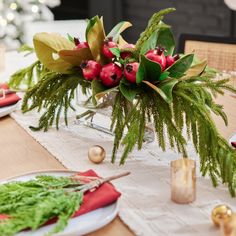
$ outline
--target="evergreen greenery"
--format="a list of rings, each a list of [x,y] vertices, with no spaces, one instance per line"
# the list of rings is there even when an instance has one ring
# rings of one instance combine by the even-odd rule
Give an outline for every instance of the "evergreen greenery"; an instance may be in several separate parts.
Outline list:
[[[21,231],[27,229],[36,230],[50,220],[56,217],[58,220],[53,229],[46,235],[52,235],[61,231],[67,226],[69,220],[73,215],[76,210],[78,210],[82,202],[83,197],[83,193],[78,191],[69,191],[66,187],[74,184],[78,184],[78,182],[66,177],[37,176],[35,180],[31,180],[24,182],[13,182],[1,185],[0,188],[0,212],[8,218],[1,219],[0,228],[1,235],[8,236],[12,236]]]
[[[232,196],[235,196],[236,182],[236,153],[219,133],[212,118],[212,113],[221,116],[227,126],[227,117],[223,111],[223,107],[215,103],[214,98],[218,94],[222,95],[226,90],[236,93],[235,89],[228,85],[228,80],[215,80],[215,71],[207,67],[206,61],[200,61],[192,54],[184,55],[163,72],[159,64],[149,60],[144,55],[146,51],[154,48],[160,44],[165,47],[168,55],[172,55],[174,48],[174,40],[169,26],[165,25],[162,21],[164,15],[175,10],[171,8],[155,13],[150,20],[147,27],[138,40],[134,49],[130,50],[133,56],[130,60],[138,60],[140,64],[136,77],[136,84],[131,84],[124,77],[116,88],[108,89],[98,80],[88,81],[84,79],[78,66],[88,54],[88,48],[80,53],[70,49],[71,45],[64,39],[54,35],[48,40],[49,34],[41,42],[38,34],[36,43],[49,52],[57,53],[62,56],[58,62],[51,57],[45,59],[41,50],[42,60],[12,76],[11,85],[18,86],[25,80],[30,87],[24,98],[22,107],[23,113],[34,109],[45,110],[39,121],[38,127],[30,127],[34,130],[47,130],[55,122],[58,129],[61,112],[63,113],[67,125],[67,112],[69,108],[73,108],[71,104],[76,89],[78,85],[82,86],[84,94],[90,88],[93,93],[92,101],[97,105],[97,99],[101,98],[107,93],[116,92],[115,101],[113,106],[111,130],[115,132],[112,161],[115,162],[117,152],[120,146],[124,146],[124,150],[120,160],[120,164],[124,164],[129,154],[137,145],[138,150],[142,148],[145,129],[148,122],[153,122],[159,146],[165,151],[168,143],[171,147],[187,157],[186,144],[188,140],[192,141],[200,159],[201,171],[203,175],[209,174],[215,187],[220,182],[227,184]],[[105,61],[99,49],[105,37],[102,21],[99,17],[95,17],[89,23],[86,33],[91,52],[95,59],[100,62]],[[121,22],[110,32],[113,38],[120,39],[120,32],[131,25],[126,22]],[[35,67],[38,72],[38,82],[33,86],[33,71]],[[55,71],[43,68],[42,64],[50,64]],[[113,50],[114,53],[119,61],[120,50]],[[69,69],[62,73],[61,65],[65,65]],[[60,51],[65,44],[68,49]],[[93,39],[99,36],[97,42]],[[38,65],[41,69],[37,70]],[[122,63],[126,63],[125,59]]]

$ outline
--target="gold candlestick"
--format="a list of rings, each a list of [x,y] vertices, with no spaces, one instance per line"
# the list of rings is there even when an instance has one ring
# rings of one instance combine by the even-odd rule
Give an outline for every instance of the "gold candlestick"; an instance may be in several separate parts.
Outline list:
[[[186,159],[188,158],[185,158],[177,160],[171,162],[171,200],[177,203],[182,204],[187,204],[192,202],[195,201],[196,197],[196,164],[194,160]]]

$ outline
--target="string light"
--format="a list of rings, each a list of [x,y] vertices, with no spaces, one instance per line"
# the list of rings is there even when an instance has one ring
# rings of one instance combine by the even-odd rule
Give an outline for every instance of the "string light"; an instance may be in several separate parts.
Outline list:
[[[17,9],[18,5],[14,2],[10,4],[10,9],[15,10]]]
[[[39,7],[37,5],[33,5],[31,8],[31,10],[33,13],[37,13],[39,11]]]
[[[12,13],[8,13],[6,17],[9,21],[12,21],[15,17],[16,16]]]

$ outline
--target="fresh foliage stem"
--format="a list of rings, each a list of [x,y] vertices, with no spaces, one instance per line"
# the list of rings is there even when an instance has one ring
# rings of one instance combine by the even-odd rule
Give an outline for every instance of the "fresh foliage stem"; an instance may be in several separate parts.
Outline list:
[[[14,89],[20,89],[20,85],[21,87],[22,85],[28,88],[29,88],[36,84],[44,74],[48,72],[48,70],[43,66],[41,62],[37,60],[36,62],[25,68],[19,70],[12,75],[9,82],[9,86]]]
[[[84,80],[82,76],[77,73],[76,75],[70,74],[61,74],[53,72],[47,72],[41,79],[38,83],[28,90],[24,97],[22,105],[22,111],[27,112],[37,108],[39,112],[43,109],[47,109],[40,118],[38,127],[31,127],[32,130],[38,130],[42,129],[46,132],[50,126],[52,126],[55,121],[57,129],[59,126],[60,116],[62,111],[64,110],[64,119],[66,124],[68,124],[67,117],[67,112],[69,108],[74,109],[71,104],[74,97],[75,91],[79,83],[82,87],[84,93],[90,87],[90,83],[88,81]]]
[[[56,217],[58,219],[56,225],[51,231],[47,233],[48,236],[61,231],[66,227],[69,220],[77,209],[78,211],[83,199],[83,194],[80,192],[65,191],[64,186],[75,184],[75,181],[65,177],[37,176],[36,180],[32,180],[25,182],[14,182],[6,184],[0,186],[0,210],[1,214],[6,214],[9,218],[2,220],[1,219],[0,228],[1,235],[8,236],[12,236],[21,231],[27,229],[35,230],[46,223],[47,221]]]
[[[225,89],[236,92],[232,87],[226,84],[227,80],[216,81],[209,77],[191,77],[190,79],[178,82],[173,91],[173,103],[171,104],[164,102],[161,96],[153,90],[149,90],[139,95],[138,101],[137,105],[128,109],[128,111],[124,109],[127,105],[125,100],[120,93],[117,94],[112,115],[112,128],[114,128],[115,137],[113,149],[112,161],[115,162],[116,156],[121,144],[124,148],[123,153],[120,160],[120,164],[124,164],[129,154],[134,148],[136,144],[138,149],[142,149],[145,128],[148,120],[153,120],[159,146],[165,151],[167,142],[172,149],[184,154],[182,155],[187,158],[186,145],[187,141],[184,137],[186,127],[188,140],[192,140],[196,151],[199,155],[200,159],[200,166],[203,177],[207,174],[211,177],[213,185],[216,186],[221,182],[227,185],[232,196],[235,196],[236,180],[236,153],[219,133],[211,116],[211,112],[221,116],[227,125],[227,118],[220,105],[216,104],[212,98],[212,94],[222,94]],[[129,130],[125,134],[125,129]]]

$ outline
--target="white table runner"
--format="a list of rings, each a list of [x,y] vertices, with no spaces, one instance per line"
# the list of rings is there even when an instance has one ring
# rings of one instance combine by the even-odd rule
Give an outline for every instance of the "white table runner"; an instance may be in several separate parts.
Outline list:
[[[147,146],[140,152],[134,151],[124,166],[109,163],[113,137],[100,132],[74,123],[74,114],[71,115],[69,127],[61,126],[60,130],[56,131],[54,127],[47,132],[33,132],[28,129],[28,125],[37,125],[38,115],[34,112],[23,115],[18,111],[12,114],[12,116],[20,126],[21,126],[67,168],[81,171],[89,169],[93,169],[98,172],[101,176],[107,176],[125,170],[131,171],[131,175],[114,182],[115,186],[122,192],[122,196],[120,200],[120,209],[119,214],[121,218],[133,231],[137,235],[154,236],[158,235],[173,236],[179,235],[184,236],[211,236],[219,235],[219,231],[212,225],[210,217],[211,210],[218,204],[226,203],[236,211],[236,200],[230,197],[227,189],[223,187],[213,188],[210,181],[201,177],[197,179],[197,199],[193,204],[185,205],[179,205],[170,201],[170,169],[169,165],[171,160],[181,157],[180,155],[170,151],[162,153],[156,144],[151,144]],[[93,164],[88,160],[87,155],[88,148],[95,144],[103,145],[107,152],[107,157],[104,163],[97,165]],[[5,72],[0,75],[0,81],[6,80],[10,74],[18,68],[22,67],[22,59],[15,55],[15,53],[10,53],[7,58],[7,67]],[[194,160],[196,156],[190,145],[190,155]]]

